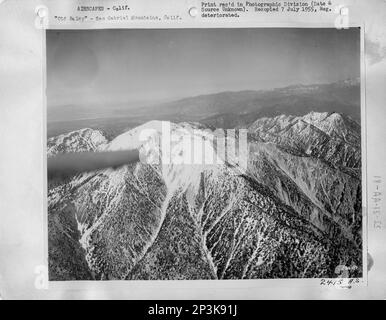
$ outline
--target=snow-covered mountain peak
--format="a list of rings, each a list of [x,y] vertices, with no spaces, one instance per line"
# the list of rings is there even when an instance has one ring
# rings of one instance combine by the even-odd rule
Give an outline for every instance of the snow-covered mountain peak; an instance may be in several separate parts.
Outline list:
[[[146,123],[121,134],[111,141],[106,149],[111,151],[124,150],[137,149],[149,138],[157,136],[162,133],[162,121],[153,120],[155,121],[150,121]]]
[[[49,157],[61,153],[75,152],[96,151],[101,150],[106,145],[108,141],[101,131],[88,128],[78,130],[74,131],[54,137],[48,139],[47,144],[47,153]]]
[[[333,165],[343,166],[347,168],[359,168],[361,164],[360,146],[361,144],[361,133],[359,124],[347,117],[341,114],[333,112],[312,112],[303,116],[280,116],[273,118],[263,118],[259,119],[252,124],[249,129],[250,134],[256,138],[265,142],[271,142],[295,154],[311,156],[321,159],[328,162]]]
[[[332,133],[339,133],[348,131],[355,131],[356,134],[360,130],[360,126],[356,122],[345,116],[336,112],[311,112],[303,116],[282,115],[271,118],[261,118],[255,121],[249,128],[250,131],[258,130],[261,129],[271,131],[273,130],[278,131],[298,125],[302,128],[301,123],[305,123],[319,129],[329,135]]]

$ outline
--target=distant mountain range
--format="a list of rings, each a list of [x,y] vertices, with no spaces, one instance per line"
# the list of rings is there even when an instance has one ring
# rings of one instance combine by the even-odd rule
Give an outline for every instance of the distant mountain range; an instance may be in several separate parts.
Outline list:
[[[138,163],[80,174],[61,180],[49,181],[48,198],[49,272],[50,280],[72,280],[155,279],[252,279],[336,277],[336,267],[342,265],[359,267],[350,276],[362,276],[362,253],[361,150],[359,116],[358,83],[342,83],[328,85],[289,87],[270,91],[227,93],[185,99],[156,108],[149,108],[149,118],[157,110],[160,117],[182,119],[201,123],[171,123],[172,130],[178,139],[172,141],[172,152],[181,154],[185,136],[194,129],[194,134],[201,136],[212,134],[210,129],[216,126],[230,127],[244,125],[248,126],[248,163],[246,172],[226,162],[220,165],[164,164],[154,165]],[[136,148],[154,149],[161,153],[160,146],[155,143],[162,134],[159,121],[151,121],[126,131],[111,140],[101,131],[85,128],[48,139],[48,157],[67,152],[108,151]],[[153,138],[140,143],[137,135],[145,128],[154,128]],[[329,112],[307,112],[322,107]],[[208,144],[209,151],[216,153],[215,146]],[[329,110],[348,112],[349,116]]]
[[[233,128],[237,126],[247,126],[257,118],[268,117],[285,114],[290,115],[304,115],[312,111],[319,112],[339,112],[347,115],[359,122],[360,116],[360,91],[359,80],[351,79],[330,84],[312,85],[299,85],[270,90],[230,92],[222,92],[217,94],[203,95],[184,99],[154,107],[151,111],[157,115],[164,116],[166,120],[177,121],[196,121],[217,127],[226,128]]]
[[[247,127],[256,119],[264,117],[270,117],[284,114],[302,116],[312,111],[319,112],[340,112],[360,123],[360,84],[358,79],[350,79],[329,84],[305,85],[297,85],[270,90],[227,92],[197,96],[166,103],[155,104],[147,107],[106,106],[101,106],[48,108],[48,137],[87,127],[102,130],[106,135],[110,139],[132,128],[152,120],[166,120],[175,122],[192,121],[198,122],[217,128],[224,128]]]

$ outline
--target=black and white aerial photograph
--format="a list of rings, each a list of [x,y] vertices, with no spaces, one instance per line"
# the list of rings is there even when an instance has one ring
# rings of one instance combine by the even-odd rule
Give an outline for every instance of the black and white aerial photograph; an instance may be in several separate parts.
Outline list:
[[[47,216],[48,268],[50,281],[101,280],[191,280],[302,279],[339,278],[345,270],[350,278],[363,277],[361,121],[361,28],[175,28],[171,29],[118,29],[68,30],[52,29],[46,31],[47,157]]]

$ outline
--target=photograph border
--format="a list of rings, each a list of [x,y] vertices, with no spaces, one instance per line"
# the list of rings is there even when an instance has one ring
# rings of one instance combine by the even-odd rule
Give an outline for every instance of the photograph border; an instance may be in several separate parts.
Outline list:
[[[151,296],[155,298],[200,297],[201,290],[216,287],[218,298],[231,295],[232,289],[244,289],[246,294],[256,288],[270,288],[275,291],[281,287],[322,287],[320,278],[276,278],[272,279],[205,280],[102,280],[48,281],[49,290],[84,291],[90,292],[97,291],[103,291],[106,296],[117,296],[121,295],[147,299]],[[48,264],[48,234],[47,169],[47,101],[46,91],[47,87],[46,30],[74,30],[97,29],[196,29],[219,28],[287,28],[335,28],[331,23],[267,23],[246,21],[244,18],[243,21],[232,22],[228,21],[220,22],[212,22],[178,23],[174,24],[159,22],[123,23],[106,23],[95,26],[74,24],[70,25],[50,26],[43,30],[43,87],[44,115],[43,124],[44,130],[43,134],[44,154],[43,153],[44,174],[43,181],[45,202],[44,211],[44,230],[45,260]],[[364,52],[364,24],[350,22],[349,28],[360,27],[360,91],[361,137],[362,213],[362,278],[358,278],[360,282],[352,286],[368,286],[367,256],[368,244],[368,201],[367,148],[367,113],[365,92],[366,76]],[[339,289],[345,287],[332,285]],[[224,293],[224,289],[229,290],[229,293]],[[329,280],[336,280],[335,277]]]

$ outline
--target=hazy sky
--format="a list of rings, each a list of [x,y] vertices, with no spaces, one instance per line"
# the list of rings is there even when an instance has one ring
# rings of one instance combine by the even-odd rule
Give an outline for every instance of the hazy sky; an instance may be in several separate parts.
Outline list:
[[[249,89],[255,90],[272,88],[295,84],[325,83],[359,76],[360,54],[359,29],[341,30],[333,29],[180,29],[146,30],[142,29],[120,30],[97,30],[47,31],[47,84],[48,106],[102,104],[138,103],[139,101],[164,100],[229,90],[234,91]]]

